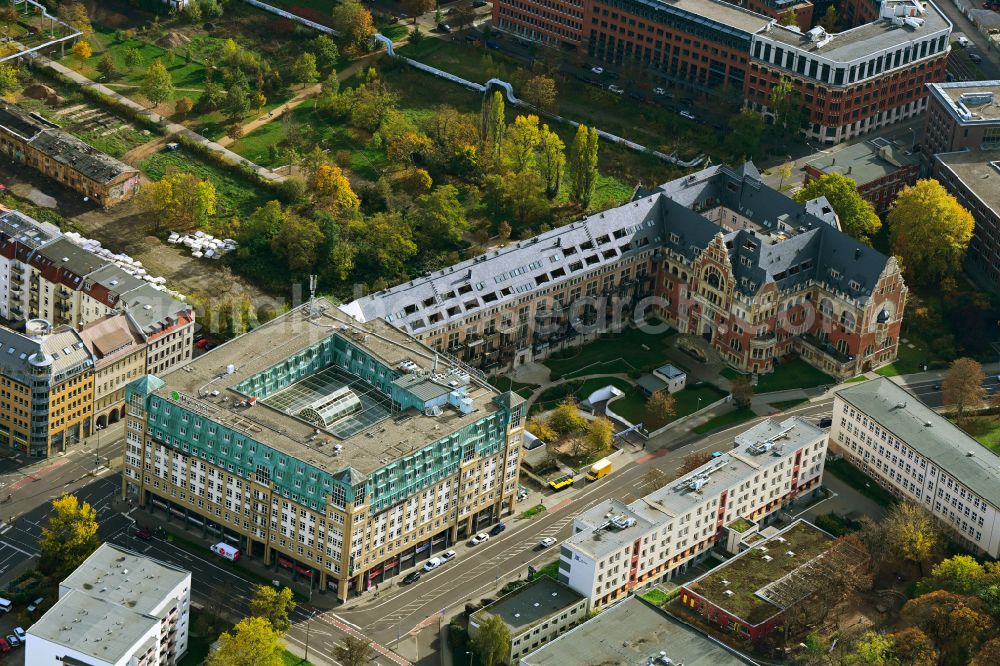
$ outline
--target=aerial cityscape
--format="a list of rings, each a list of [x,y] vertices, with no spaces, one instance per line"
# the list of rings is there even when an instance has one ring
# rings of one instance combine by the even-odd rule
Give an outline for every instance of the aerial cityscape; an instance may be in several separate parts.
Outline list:
[[[24,666],[1000,666],[1000,1],[964,0],[0,0],[0,665]]]

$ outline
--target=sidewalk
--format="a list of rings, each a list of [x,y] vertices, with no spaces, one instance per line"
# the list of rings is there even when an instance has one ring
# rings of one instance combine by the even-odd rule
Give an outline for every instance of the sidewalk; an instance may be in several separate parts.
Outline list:
[[[102,84],[97,83],[77,72],[48,58],[39,56],[36,60],[41,64],[70,79],[82,87],[90,87],[103,94],[116,100],[142,114],[161,126],[169,133],[184,137],[193,142],[198,143],[213,151],[221,153],[227,160],[237,164],[242,164],[249,167],[262,177],[270,181],[279,181],[285,178],[233,152],[180,124],[174,122],[146,108],[129,98],[124,96]]]

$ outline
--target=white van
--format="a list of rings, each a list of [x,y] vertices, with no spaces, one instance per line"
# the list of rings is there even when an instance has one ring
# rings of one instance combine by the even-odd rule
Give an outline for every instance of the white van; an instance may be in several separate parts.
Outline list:
[[[966,48],[971,45],[971,41],[964,36],[958,36],[955,41],[961,48]]]
[[[240,552],[238,549],[223,542],[219,542],[209,548],[216,554],[230,561],[236,562],[240,556]]]
[[[6,614],[12,610],[12,602],[9,600],[4,598],[0,598],[0,613]]]

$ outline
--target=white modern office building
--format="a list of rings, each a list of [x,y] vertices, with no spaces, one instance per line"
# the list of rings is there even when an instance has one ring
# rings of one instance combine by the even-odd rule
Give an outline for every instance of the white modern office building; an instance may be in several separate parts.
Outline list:
[[[631,591],[650,582],[668,579],[675,573],[704,556],[726,534],[726,527],[739,523],[762,523],[794,499],[812,491],[821,483],[827,446],[827,432],[800,418],[793,417],[781,422],[767,420],[736,436],[733,447],[692,472],[629,504],[612,498],[580,514],[574,521],[574,534],[561,546],[560,580],[590,599],[592,609],[627,596]]]
[[[104,544],[59,585],[59,599],[27,632],[25,664],[36,666],[163,666],[176,664],[187,651],[189,627],[191,573],[134,552],[108,544]]]
[[[835,397],[830,438],[831,449],[839,453],[895,495],[920,504],[950,527],[964,546],[994,558],[1000,556],[1000,458],[956,426],[889,379],[880,378],[841,389]]]

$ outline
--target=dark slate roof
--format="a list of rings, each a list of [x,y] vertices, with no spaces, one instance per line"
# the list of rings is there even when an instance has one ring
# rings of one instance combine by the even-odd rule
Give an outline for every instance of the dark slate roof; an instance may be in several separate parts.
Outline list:
[[[125,173],[137,173],[136,169],[94,148],[38,115],[28,113],[15,106],[3,104],[0,108],[0,126],[12,131],[49,158],[70,167],[97,183],[109,183]]]
[[[810,279],[820,280],[862,302],[870,295],[888,260],[886,256],[861,244],[839,230],[828,202],[822,198],[802,205],[763,184],[756,166],[748,162],[739,169],[715,165],[650,190],[640,190],[632,202],[457,264],[453,266],[364,297],[342,307],[345,312],[363,322],[380,317],[412,334],[434,329],[460,316],[515,300],[537,288],[550,286],[642,251],[664,247],[692,261],[721,233],[728,246],[738,289],[750,297],[767,282],[776,282],[781,289],[792,288]],[[721,205],[750,220],[759,231],[750,228],[730,231],[701,213]]]

